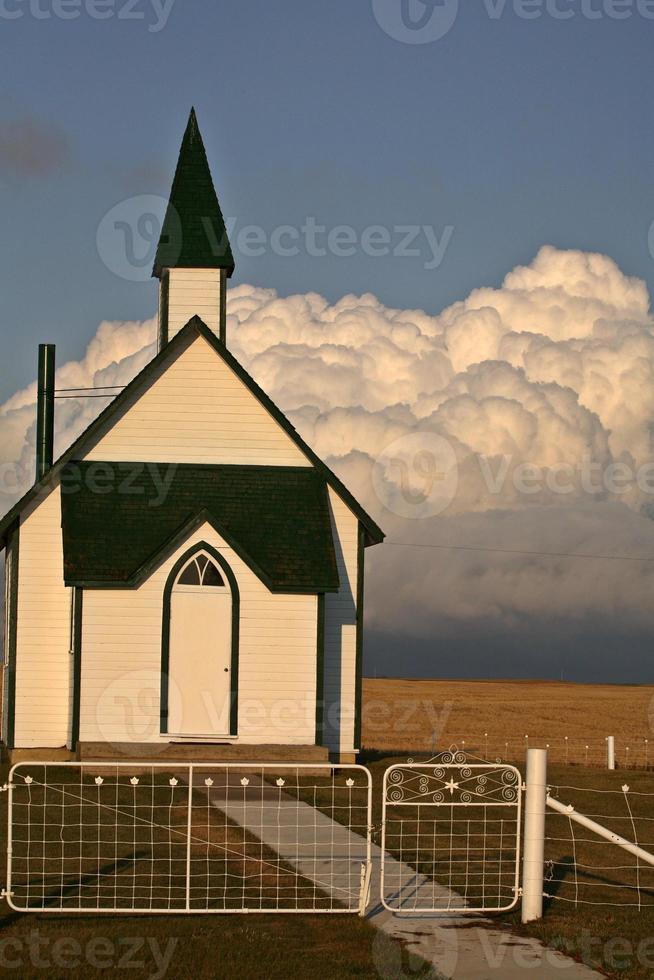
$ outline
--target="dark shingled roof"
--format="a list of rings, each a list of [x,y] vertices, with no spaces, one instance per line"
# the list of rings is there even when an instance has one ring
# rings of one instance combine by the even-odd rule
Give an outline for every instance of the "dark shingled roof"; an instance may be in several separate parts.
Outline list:
[[[153,268],[153,276],[161,277],[163,269],[173,267],[226,269],[228,277],[232,275],[235,265],[222,213],[214,187],[194,108],[192,109],[184,136]]]
[[[312,467],[166,464],[86,461],[68,463],[62,475],[62,513],[65,584],[90,588],[136,586],[168,552],[197,526],[208,520],[272,592],[305,593],[338,591],[339,583],[325,479]]]

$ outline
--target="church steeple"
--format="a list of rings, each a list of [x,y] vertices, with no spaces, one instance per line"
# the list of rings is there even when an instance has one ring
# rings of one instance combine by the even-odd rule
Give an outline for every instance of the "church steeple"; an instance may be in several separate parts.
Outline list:
[[[214,186],[194,108],[192,108],[184,135],[154,264],[153,275],[160,279],[164,268],[224,268],[229,278],[233,274],[235,265],[223,217]]]
[[[193,315],[198,315],[225,340],[225,307],[226,279],[232,276],[235,265],[223,216],[215,190],[196,114],[192,107],[184,135],[154,264],[153,275],[160,279],[159,343],[160,349]]]

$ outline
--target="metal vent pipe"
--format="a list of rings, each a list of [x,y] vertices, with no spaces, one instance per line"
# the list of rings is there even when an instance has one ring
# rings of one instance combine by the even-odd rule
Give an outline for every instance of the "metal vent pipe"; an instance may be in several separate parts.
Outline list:
[[[55,344],[40,344],[39,349],[38,370],[37,411],[36,459],[36,480],[37,482],[52,468],[54,449],[54,412],[55,390]]]

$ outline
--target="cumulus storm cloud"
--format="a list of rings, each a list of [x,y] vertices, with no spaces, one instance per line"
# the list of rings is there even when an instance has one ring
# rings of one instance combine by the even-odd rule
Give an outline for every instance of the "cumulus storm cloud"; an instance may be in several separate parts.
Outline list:
[[[654,411],[654,327],[645,283],[627,276],[607,256],[543,247],[531,264],[511,270],[499,289],[481,288],[438,314],[387,308],[372,295],[347,296],[332,305],[315,293],[281,298],[272,290],[240,285],[228,293],[228,345],[318,454],[344,479],[386,531],[390,543],[371,550],[366,612],[374,632],[425,638],[435,637],[443,624],[489,624],[515,634],[524,615],[577,624],[607,618],[635,629],[651,629],[654,567],[648,563],[564,558],[566,553],[635,556],[654,554],[654,476],[652,442]],[[57,372],[57,387],[126,384],[154,354],[156,326],[153,320],[142,323],[102,323],[83,360],[62,366]],[[413,521],[392,503],[394,493],[419,493],[428,474],[417,464],[385,473],[382,493],[373,468],[388,446],[409,437],[430,440],[434,435],[445,441],[456,461],[456,487],[446,509]],[[0,407],[4,508],[30,484],[33,468],[35,384]],[[57,402],[57,452],[63,451],[105,403],[72,399]],[[519,552],[547,552],[552,558]]]

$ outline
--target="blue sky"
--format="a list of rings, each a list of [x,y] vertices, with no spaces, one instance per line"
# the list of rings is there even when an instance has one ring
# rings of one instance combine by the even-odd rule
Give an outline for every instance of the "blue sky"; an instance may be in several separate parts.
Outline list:
[[[654,22],[633,10],[625,21],[607,15],[609,0],[591,0],[605,14],[591,21],[580,0],[558,0],[575,15],[560,21],[544,11],[537,20],[524,20],[509,1],[498,18],[491,0],[462,3],[452,30],[433,43],[407,44],[392,38],[378,23],[371,0],[176,0],[161,31],[151,0],[136,0],[129,21],[124,0],[107,0],[108,20],[93,20],[82,0],[75,19],[61,20],[54,0],[2,0],[0,4],[1,128],[26,120],[45,129],[60,150],[34,174],[0,163],[2,301],[2,330],[13,354],[0,362],[0,399],[33,378],[37,342],[55,340],[60,360],[80,355],[102,319],[146,318],[156,310],[154,284],[128,281],[110,272],[98,254],[95,235],[102,216],[125,197],[167,193],[189,107],[195,103],[224,213],[243,225],[300,227],[309,216],[327,227],[429,225],[439,236],[448,226],[454,229],[441,265],[427,270],[427,256],[316,256],[238,255],[234,281],[274,287],[284,294],[317,290],[333,300],[349,292],[375,292],[386,305],[438,311],[479,285],[496,285],[514,265],[529,261],[543,242],[611,255],[625,272],[654,283],[654,261],[648,250],[648,230],[654,215],[651,163],[654,156],[654,128],[649,98]]]
[[[650,104],[654,0],[182,0],[0,0],[0,325],[0,403],[34,379],[38,343],[56,342],[58,363],[80,359],[102,320],[135,322],[156,312],[156,283],[147,276],[158,229],[144,218],[153,200],[165,204],[190,106],[195,105],[236,258],[234,284],[256,287],[231,296],[245,329],[246,365],[266,351],[274,400],[310,408],[294,420],[322,456],[342,459],[342,478],[357,486],[356,453],[364,451],[374,466],[400,428],[454,439],[473,460],[510,450],[516,463],[579,465],[585,457],[650,466],[654,387],[654,343],[647,295],[618,271],[654,286],[654,126]],[[392,662],[398,641],[410,652],[407,671],[433,673],[440,646],[456,674],[503,673],[615,680],[651,679],[651,565],[644,563],[534,559],[539,551],[637,556],[652,553],[654,505],[637,482],[631,496],[532,499],[512,492],[480,498],[478,481],[464,468],[452,510],[416,523],[379,498],[381,523],[401,548],[376,549],[369,565],[371,665],[382,671]],[[20,463],[31,480],[32,406],[24,406],[0,432],[0,462]],[[274,304],[258,287],[274,287],[282,296],[317,291],[333,303],[347,294],[374,293],[382,304],[350,302],[338,325],[315,303]],[[487,292],[439,320],[436,314],[481,286],[497,287],[513,268],[533,262],[525,291],[515,278],[499,293]],[[336,376],[326,338],[336,329],[355,367]],[[127,263],[116,220],[132,229],[146,273]],[[266,327],[268,314],[284,324],[295,363],[286,359]],[[71,403],[57,416],[65,433],[91,409]],[[241,238],[254,225],[267,242],[256,256]],[[525,557],[468,554],[464,549],[499,545]],[[140,333],[130,326],[109,332],[125,348]],[[357,242],[323,247],[343,227]],[[295,256],[270,245],[280,231],[285,248],[296,235]],[[547,385],[557,385],[552,412],[541,405]],[[431,318],[403,312],[398,332],[392,308],[427,311]],[[317,250],[302,229],[323,227]],[[74,378],[95,376],[91,355]],[[429,552],[452,539],[464,550]],[[313,432],[311,405],[325,408]]]

